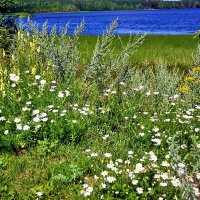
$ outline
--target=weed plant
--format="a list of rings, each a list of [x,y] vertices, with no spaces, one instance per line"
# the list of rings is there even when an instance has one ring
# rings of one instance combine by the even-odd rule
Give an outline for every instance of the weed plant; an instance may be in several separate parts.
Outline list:
[[[176,70],[168,70],[164,61],[152,67],[138,69],[131,58],[145,39],[146,35],[130,36],[128,43],[124,44],[120,41],[122,51],[115,55],[112,42],[117,38],[113,33],[117,25],[116,19],[102,37],[98,38],[93,54],[88,65],[83,67],[80,55],[79,36],[84,27],[84,21],[76,29],[73,36],[66,36],[69,24],[58,34],[55,26],[49,36],[46,31],[47,24],[44,24],[42,32],[38,30],[37,25],[30,22],[29,29],[24,29],[22,23],[12,48],[10,61],[9,65],[4,65],[3,58],[5,56],[1,50],[1,69],[0,86],[1,90],[0,103],[0,147],[1,151],[0,160],[0,199],[131,199],[153,199],[157,200],[169,199],[196,199],[200,197],[199,187],[200,171],[200,141],[199,134],[200,130],[199,77],[200,73],[199,60],[199,46],[194,62],[187,75],[183,74]]]

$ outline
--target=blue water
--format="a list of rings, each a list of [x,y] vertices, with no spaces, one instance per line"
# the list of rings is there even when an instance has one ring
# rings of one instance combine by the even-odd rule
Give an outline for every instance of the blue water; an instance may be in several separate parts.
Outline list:
[[[51,28],[56,24],[58,28],[63,27],[70,21],[70,25],[69,32],[71,34],[79,23],[84,19],[85,21],[85,26],[84,30],[81,34],[92,35],[100,35],[104,32],[106,28],[112,21],[118,17],[119,19],[118,27],[115,31],[116,34],[131,34],[148,32],[150,34],[193,34],[200,29],[200,9],[175,9],[173,10],[151,10],[129,11],[119,11],[97,12],[87,12],[67,13],[45,14],[37,14],[31,17],[32,21],[37,23],[40,30],[43,23],[48,19],[48,32],[50,32]]]

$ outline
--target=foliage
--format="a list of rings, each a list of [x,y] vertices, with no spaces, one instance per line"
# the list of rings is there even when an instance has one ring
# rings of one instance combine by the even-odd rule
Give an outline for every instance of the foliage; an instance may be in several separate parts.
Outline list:
[[[9,35],[8,29],[7,31],[5,28],[0,27],[0,48],[3,52],[3,50],[5,51],[9,51],[10,46],[13,40],[13,37],[10,33]]]
[[[12,6],[14,4],[15,0],[1,0],[0,7],[0,13],[5,13],[9,11],[9,10]]]
[[[130,37],[128,42],[125,46],[121,42],[122,47],[122,51],[118,54],[117,55],[112,52],[114,51],[111,47],[112,42],[114,37],[113,33],[117,25],[117,20],[113,22],[111,26],[102,37],[97,39],[97,41],[91,62],[85,73],[85,76],[86,80],[96,81],[98,89],[101,93],[105,90],[109,82],[113,82],[113,86],[119,86],[119,83],[125,80],[126,80],[129,75],[130,68],[131,64],[130,59],[132,57],[139,47],[143,42],[146,35],[142,36],[137,36],[133,39],[134,38]]]
[[[12,11],[15,12],[26,12],[30,13],[47,12],[58,12],[79,11],[77,10],[84,11],[92,11],[109,10],[142,9],[146,8],[144,9],[175,8],[189,8],[200,7],[200,3],[199,0],[184,0],[177,2],[164,1],[152,0],[148,1],[144,0],[103,0],[105,1],[99,0],[45,0],[34,1],[22,0],[16,0],[16,2],[13,6]]]
[[[180,199],[199,198],[198,182],[200,178],[199,169],[200,141],[199,113],[200,107],[199,102],[199,79],[198,52],[195,61],[187,74],[182,74],[176,69],[168,70],[164,62],[151,66],[140,68],[133,64],[131,57],[137,50],[146,36],[131,36],[127,43],[121,42],[121,51],[117,54],[113,53],[114,28],[118,25],[115,20],[105,34],[97,40],[95,49],[88,65],[83,66],[80,57],[79,35],[83,27],[84,22],[77,28],[72,36],[66,36],[69,24],[58,33],[55,26],[49,36],[46,32],[47,22],[43,27],[42,33],[38,30],[36,24],[31,24],[26,30],[21,24],[11,52],[9,65],[5,65],[0,59],[1,72],[0,81],[0,153],[0,199],[6,199],[120,199]],[[16,153],[18,157],[12,154]]]
[[[0,49],[4,51],[5,52],[9,52],[10,49],[12,45],[14,38],[14,34],[18,33],[17,32],[17,27],[15,23],[14,19],[13,19],[9,17],[10,18],[5,18],[3,15],[0,20]]]
[[[188,66],[192,65],[194,61],[193,57],[194,57],[197,45],[197,41],[193,39],[193,35],[147,35],[142,45],[138,48],[136,52],[132,54],[130,59],[133,66],[137,66],[137,68],[148,68],[161,62],[169,69],[174,69],[174,68],[178,69],[182,72],[188,73]],[[85,66],[90,64],[95,48],[98,36],[89,36],[81,35],[79,39],[80,46],[80,57],[81,65]],[[131,36],[127,35],[125,36],[116,37],[114,37],[110,48],[113,50],[113,55],[116,59],[117,57],[122,50],[122,46],[127,44]],[[98,38],[101,40],[102,35]],[[134,40],[134,37],[131,38]]]

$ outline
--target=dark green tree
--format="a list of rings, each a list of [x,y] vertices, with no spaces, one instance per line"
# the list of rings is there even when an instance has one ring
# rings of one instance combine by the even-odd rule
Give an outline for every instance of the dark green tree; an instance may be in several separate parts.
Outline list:
[[[125,10],[140,9],[144,9],[177,8],[195,8],[200,7],[200,0],[188,0],[174,1],[152,0],[0,0],[0,13],[1,9],[14,12],[38,13],[52,12],[56,12],[79,11],[90,11],[111,10]]]
[[[15,1],[16,0],[1,0],[0,3],[0,13],[5,13],[10,11],[10,9],[13,5]]]

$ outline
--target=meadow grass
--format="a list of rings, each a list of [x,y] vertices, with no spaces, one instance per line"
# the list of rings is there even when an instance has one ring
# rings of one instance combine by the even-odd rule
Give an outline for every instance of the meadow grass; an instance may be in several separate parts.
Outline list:
[[[5,51],[1,51],[0,70],[1,68],[0,85],[1,91],[0,102],[0,199],[28,199],[68,199],[72,200],[87,199],[108,199],[146,200],[199,199],[200,159],[200,139],[199,135],[200,107],[200,90],[199,86],[200,66],[200,46],[195,43],[191,36],[152,36],[122,37],[123,46],[112,33],[118,23],[114,21],[107,33],[99,38],[91,36],[78,36],[83,28],[83,24],[79,26],[72,37],[65,37],[65,31],[58,37],[53,30],[50,38],[47,33],[45,24],[42,32],[38,32],[37,28],[30,24],[31,35],[21,27],[10,49],[10,54],[6,55]],[[187,60],[183,68],[187,68],[187,74],[181,73],[177,66],[180,61],[181,65]],[[147,61],[147,54],[149,59],[150,50],[152,54],[151,59]],[[196,50],[193,61],[192,52]],[[169,69],[170,64],[174,67]]]
[[[146,64],[150,65],[158,63],[164,60],[169,67],[179,67],[186,68],[192,64],[196,49],[197,45],[197,39],[194,39],[194,35],[148,35],[142,46],[140,47],[135,55],[133,55],[132,59],[134,63],[142,67]],[[97,36],[80,36],[80,45],[81,43],[80,49],[83,60],[88,63],[92,54],[97,40]],[[113,45],[117,53],[121,50],[121,45],[119,40],[116,37],[113,41]],[[119,36],[124,43],[128,42],[129,36]]]

